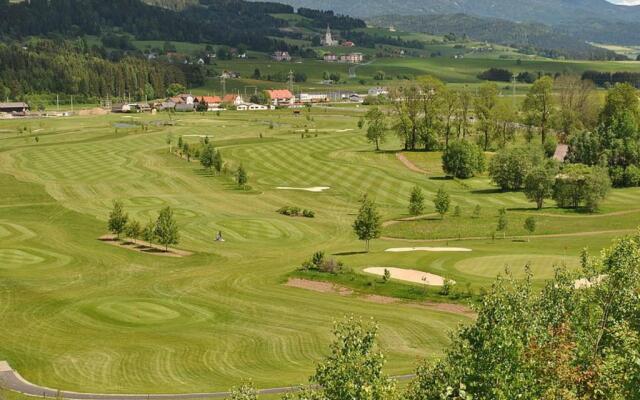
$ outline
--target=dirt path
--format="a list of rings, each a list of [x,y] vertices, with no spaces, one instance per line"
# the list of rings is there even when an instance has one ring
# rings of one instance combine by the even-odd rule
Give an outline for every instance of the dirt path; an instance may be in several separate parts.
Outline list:
[[[632,214],[640,212],[640,209],[631,209],[629,210],[623,210],[609,213],[601,214],[585,214],[587,215],[579,214],[572,215],[570,214],[565,214],[543,213],[535,213],[535,216],[541,216],[557,218],[602,218]],[[509,211],[514,214],[527,215],[531,215],[531,213],[520,211]]]
[[[396,157],[405,167],[414,172],[415,172],[423,174],[427,174],[427,171],[426,171],[422,169],[417,166],[407,158],[404,154],[400,153],[396,153]]]
[[[439,214],[435,213],[431,213],[433,214],[429,214],[404,218],[396,219],[383,222],[382,227],[386,227],[397,224],[403,222],[409,222],[414,221],[431,218],[436,216]]]
[[[31,396],[45,398],[56,398],[72,400],[175,400],[227,398],[232,394],[228,392],[192,393],[174,394],[115,394],[83,393],[59,390],[37,385],[29,382],[25,379],[16,371],[11,368],[7,362],[0,361],[0,386],[5,389]],[[296,392],[302,389],[300,386],[292,386],[288,387],[282,387],[257,390],[259,395],[282,394]],[[400,381],[409,380],[416,376],[413,374],[395,376],[394,378]],[[118,386],[115,382],[113,386]]]
[[[118,247],[147,254],[169,257],[186,257],[192,255],[193,253],[184,250],[180,250],[172,248],[165,249],[163,246],[139,240],[134,243],[133,241],[123,238],[118,241],[114,235],[104,235],[97,240]]]
[[[607,230],[558,234],[554,234],[536,235],[530,236],[531,239],[540,238],[552,238],[577,237],[594,236],[604,234],[625,234],[637,232],[637,229],[622,229],[620,230]],[[437,239],[411,239],[388,237],[384,236],[380,238],[384,240],[412,243],[444,242],[464,241],[473,240],[482,240],[491,239],[491,237],[485,236],[445,238]],[[527,240],[529,236],[507,236],[506,239],[520,239]],[[497,236],[496,240],[504,240]]]

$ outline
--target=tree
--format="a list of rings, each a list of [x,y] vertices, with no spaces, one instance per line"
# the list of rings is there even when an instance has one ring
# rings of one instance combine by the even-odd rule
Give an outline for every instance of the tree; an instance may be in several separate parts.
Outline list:
[[[528,232],[530,236],[534,234],[536,230],[537,221],[536,221],[535,217],[531,216],[527,218],[526,219],[524,223],[524,229]],[[528,241],[530,241],[530,237],[529,236]]]
[[[211,144],[205,144],[202,149],[200,155],[200,162],[203,167],[204,168],[210,171],[215,164],[216,151]]]
[[[179,230],[176,222],[173,216],[173,211],[169,206],[160,211],[158,218],[155,225],[155,235],[159,243],[165,247],[165,252],[168,251],[168,246],[178,244],[179,240]]]
[[[481,214],[481,207],[479,204],[475,206],[472,216],[472,218],[476,219],[480,218]]]
[[[327,400],[387,400],[395,398],[396,383],[393,379],[386,377],[382,370],[384,363],[384,355],[375,349],[375,344],[378,328],[374,323],[367,323],[349,316],[342,322],[336,323],[333,332],[335,339],[330,346],[330,354],[318,365],[314,374],[310,379],[311,383],[316,384],[321,388],[321,398]]]
[[[171,83],[167,88],[166,92],[168,97],[173,97],[186,92],[187,90],[184,85],[183,85],[179,83]]]
[[[380,143],[383,143],[386,139],[386,133],[387,129],[386,122],[386,116],[379,108],[375,107],[369,110],[366,114],[365,117],[367,124],[367,131],[366,135],[367,139],[370,143],[374,143],[376,147],[376,151],[380,151]]]
[[[370,244],[371,240],[379,238],[381,235],[382,222],[376,206],[375,202],[369,199],[365,193],[361,200],[361,205],[357,217],[353,224],[353,228],[359,240],[365,241],[366,251],[369,252]]]
[[[155,221],[151,220],[149,220],[145,226],[142,231],[142,239],[147,242],[151,244],[155,243],[156,237],[156,225]]]
[[[447,149],[449,145],[450,140],[452,133],[452,126],[454,121],[455,115],[459,107],[460,98],[457,91],[448,89],[445,85],[441,91],[442,105],[442,116],[444,120],[443,134],[445,142],[445,149]]]
[[[116,235],[117,239],[119,239],[121,234],[124,232],[128,219],[128,214],[124,212],[123,203],[120,201],[113,201],[113,208],[109,216],[108,223],[108,227],[109,231]]]
[[[423,214],[424,210],[424,204],[425,198],[422,190],[419,186],[415,186],[412,191],[410,196],[409,203],[409,214],[416,216]]]
[[[475,174],[484,172],[485,167],[485,157],[483,151],[476,145],[465,140],[453,142],[444,150],[442,157],[443,169],[446,174],[461,179],[466,179],[474,176]]]
[[[578,76],[570,75],[563,75],[556,79],[555,85],[558,90],[558,101],[559,109],[556,116],[558,129],[561,130],[565,138],[568,138],[575,133],[585,128],[589,129],[594,127],[597,121],[597,115],[594,98],[595,85],[590,80],[582,79]]]
[[[385,283],[389,281],[391,278],[391,274],[389,270],[385,268],[384,271],[383,276],[383,280]]]
[[[450,197],[448,193],[444,189],[444,187],[440,187],[433,201],[436,211],[441,217],[441,219],[444,219],[444,215],[449,211],[450,205]]]
[[[222,157],[222,156],[219,150],[216,150],[214,160],[213,166],[217,173],[221,173],[223,168],[224,164]]]
[[[540,148],[522,147],[513,147],[500,150],[491,160],[489,167],[489,175],[494,183],[500,187],[503,191],[519,190],[523,185],[525,177],[532,168],[541,164],[544,160],[544,156]]]
[[[505,208],[501,208],[499,211],[498,218],[497,227],[497,231],[503,233],[503,237],[506,237],[506,232],[508,225],[508,221],[507,212]]]
[[[633,130],[637,131],[640,126],[640,100],[637,91],[632,85],[624,83],[625,84],[616,84],[612,89],[608,91],[604,107],[599,117],[599,123],[606,128],[612,126],[616,120],[618,121],[622,119],[627,115],[631,118]]]
[[[246,186],[248,182],[248,176],[242,164],[241,163],[236,172],[236,182],[238,186],[244,188],[242,189],[246,189]]]
[[[609,191],[612,183],[606,170],[598,166],[591,167],[580,164],[571,164],[565,166],[561,172],[556,176],[555,180],[553,196],[559,207],[566,208],[570,207],[577,208],[582,206],[588,211],[595,211],[598,207],[600,202],[605,198]]]
[[[474,101],[471,93],[467,91],[463,90],[457,91],[458,99],[458,108],[455,114],[455,122],[457,129],[457,133],[458,139],[466,139],[469,134],[469,115]]]
[[[134,241],[135,244],[138,239],[139,239],[142,233],[142,228],[140,223],[136,220],[130,220],[126,226],[125,230],[125,234],[126,236]]]
[[[249,382],[245,382],[239,386],[232,389],[230,396],[230,400],[258,400],[257,392],[253,384]]]
[[[442,117],[444,109],[443,94],[445,87],[442,81],[434,77],[428,76],[419,80],[420,89],[419,96],[421,103],[421,115],[420,128],[418,132],[419,141],[423,145],[425,150],[429,151],[437,148],[442,131],[443,124]]]
[[[478,89],[478,94],[475,99],[475,109],[478,120],[478,130],[483,133],[484,138],[483,142],[484,150],[488,151],[496,126],[496,108],[498,101],[498,95],[499,91],[497,85],[493,83],[486,83]]]
[[[535,81],[525,99],[523,106],[523,110],[528,116],[530,121],[537,126],[541,134],[541,140],[544,145],[546,139],[546,135],[552,119],[554,110],[553,87],[553,77],[545,76]]]
[[[534,168],[526,174],[524,181],[524,193],[528,200],[535,202],[538,210],[542,209],[545,199],[551,198],[553,192],[553,188],[555,177],[554,171],[550,168],[540,166]]]

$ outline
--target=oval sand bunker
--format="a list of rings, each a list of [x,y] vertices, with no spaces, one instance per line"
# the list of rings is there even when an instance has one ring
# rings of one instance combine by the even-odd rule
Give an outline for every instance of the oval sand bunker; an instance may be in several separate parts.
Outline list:
[[[444,286],[445,278],[440,276],[420,271],[407,269],[395,268],[372,267],[364,269],[364,272],[380,276],[384,276],[385,269],[389,271],[392,279],[396,279],[430,286]],[[449,282],[456,283],[451,281]]]
[[[319,186],[319,187],[298,188],[296,187],[277,187],[278,190],[295,190],[299,191],[318,192],[322,192],[330,189],[330,187]]]
[[[391,248],[384,251],[389,252],[398,252],[396,253],[405,252],[425,251],[428,252],[471,252],[472,250],[467,248],[445,247],[408,247],[406,248]]]

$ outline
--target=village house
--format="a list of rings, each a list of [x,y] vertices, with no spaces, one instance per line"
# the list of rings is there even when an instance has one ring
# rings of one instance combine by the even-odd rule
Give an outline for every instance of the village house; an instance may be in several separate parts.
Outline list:
[[[352,41],[344,41],[342,44],[343,47],[355,47],[355,43]]]
[[[299,101],[302,103],[321,103],[328,102],[329,98],[327,94],[317,94],[305,93],[301,93],[299,96]]]
[[[221,100],[223,99],[218,96],[201,96],[200,98],[196,97],[194,101],[194,102],[199,104],[203,103],[207,104],[207,111],[217,111],[221,109],[220,107],[223,101]]]
[[[241,74],[237,72],[233,71],[224,71],[221,75],[222,78],[227,79],[239,79],[241,76]]]
[[[267,96],[270,100],[273,106],[279,107],[280,106],[293,106],[295,103],[295,97],[290,91],[285,89],[286,90],[267,90],[266,92]]]
[[[188,104],[186,103],[182,103],[180,104],[176,104],[175,109],[176,112],[191,112],[195,111],[195,107],[193,103]]]
[[[330,53],[326,53],[324,56],[324,61],[327,62],[336,62],[338,61],[338,57],[336,54]]]
[[[354,63],[354,64],[363,62],[365,56],[361,53],[349,53],[351,54],[341,55],[340,58],[340,62],[349,63]]]
[[[284,51],[278,51],[274,52],[271,58],[276,61],[280,62],[287,61],[287,62],[292,60],[292,58],[289,53],[290,52]]]

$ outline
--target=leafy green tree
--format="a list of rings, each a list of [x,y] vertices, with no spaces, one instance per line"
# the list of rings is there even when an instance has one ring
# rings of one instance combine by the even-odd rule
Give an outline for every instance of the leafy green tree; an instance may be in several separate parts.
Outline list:
[[[151,244],[155,243],[156,237],[156,222],[152,220],[149,220],[142,230],[142,239],[147,242]]]
[[[528,120],[535,124],[540,132],[543,145],[546,140],[546,134],[550,127],[554,113],[553,81],[553,77],[545,76],[535,81],[525,99],[523,106],[523,110],[528,116]]]
[[[443,169],[446,174],[461,179],[466,179],[474,176],[475,174],[484,172],[485,166],[485,157],[483,151],[476,145],[467,141],[457,141],[452,143],[444,150],[442,157]]]
[[[136,220],[132,220],[127,223],[125,230],[125,234],[126,236],[134,241],[134,243],[139,239],[142,233],[142,228],[140,223]]]
[[[526,219],[524,223],[524,229],[529,233],[529,237],[535,233],[537,226],[537,222],[535,218],[536,217],[531,216],[527,218]],[[530,242],[530,237],[528,239]]]
[[[378,329],[377,325],[371,322],[367,323],[350,317],[334,326],[334,341],[330,346],[330,354],[317,366],[315,374],[310,379],[311,383],[316,384],[320,387],[321,398],[327,400],[390,400],[395,398],[396,388],[396,382],[384,374],[382,370],[385,362],[383,354],[375,349],[375,345]]]
[[[246,382],[237,387],[234,387],[231,391],[230,400],[258,400],[257,391],[251,382]]]
[[[552,197],[555,178],[555,172],[550,168],[540,166],[532,169],[525,177],[523,191],[528,200],[535,202],[538,210],[542,209],[544,204],[544,200]]]
[[[380,143],[384,143],[386,139],[387,126],[385,114],[378,108],[374,107],[369,110],[365,115],[365,119],[367,123],[367,131],[366,136],[368,141],[376,145],[376,151],[380,151]]]
[[[450,197],[448,193],[444,189],[444,187],[440,187],[433,201],[436,211],[441,217],[441,219],[444,219],[444,215],[449,211],[450,207]]]
[[[422,190],[419,186],[415,186],[412,191],[410,195],[409,204],[409,214],[416,216],[423,214],[424,210],[425,204],[424,205],[425,199],[424,194]]]
[[[605,198],[609,191],[612,183],[606,170],[600,167],[591,167],[580,164],[571,164],[564,167],[560,174],[556,176],[555,180],[553,197],[560,207],[565,208],[571,207],[576,208],[583,206],[588,211],[596,211],[601,201]]]
[[[379,238],[381,235],[382,224],[381,217],[377,210],[377,207],[374,201],[369,199],[365,193],[361,200],[361,205],[357,216],[353,224],[353,228],[359,240],[364,241],[366,246],[366,250],[368,253],[370,246],[370,241]]]
[[[501,149],[491,160],[489,167],[489,175],[494,183],[500,187],[503,191],[517,190],[521,189],[524,183],[525,177],[533,167],[541,164],[545,158],[540,149],[536,148],[514,147]]]
[[[116,235],[117,239],[119,239],[121,234],[125,231],[128,219],[128,214],[124,210],[123,203],[120,201],[114,201],[112,210],[109,215],[108,223],[108,227],[109,231]]]
[[[496,116],[496,107],[498,103],[498,99],[499,89],[495,83],[487,83],[480,87],[480,88],[474,102],[476,114],[478,119],[478,130],[484,135],[483,144],[484,151],[488,151],[491,143],[492,137],[495,131],[497,123]]]
[[[169,206],[160,211],[158,218],[155,225],[155,235],[159,243],[165,247],[165,252],[168,251],[168,246],[178,244],[179,240],[179,231],[178,226],[174,218],[172,209]]]
[[[185,86],[179,83],[171,83],[167,88],[166,93],[167,91],[167,96],[172,97],[173,97],[186,92],[187,90]]]
[[[503,237],[506,237],[506,232],[508,225],[508,221],[507,212],[505,208],[501,208],[499,211],[498,218],[497,227],[497,231],[503,233]]]
[[[215,164],[216,151],[211,144],[205,144],[200,154],[200,162],[203,167],[208,170],[211,170]]]
[[[221,152],[218,150],[216,150],[214,159],[213,160],[213,166],[217,173],[221,173],[224,165],[224,162],[222,158]]]
[[[238,167],[238,168],[236,172],[236,182],[238,186],[244,188],[242,189],[246,189],[246,186],[248,182],[248,176],[242,164]]]
[[[601,112],[599,119],[600,125],[607,127],[611,126],[615,120],[619,120],[628,115],[631,119],[633,129],[637,131],[640,126],[640,101],[637,90],[631,85],[626,83],[616,84],[613,88],[608,91],[604,107]]]
[[[439,145],[439,140],[443,132],[443,124],[442,117],[444,113],[444,98],[443,94],[446,90],[443,82],[436,78],[431,76],[419,79],[420,90],[419,94],[420,104],[420,113],[422,117],[419,123],[420,128],[418,132],[419,142],[424,145],[424,149],[429,151],[436,149]]]

